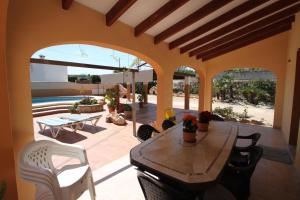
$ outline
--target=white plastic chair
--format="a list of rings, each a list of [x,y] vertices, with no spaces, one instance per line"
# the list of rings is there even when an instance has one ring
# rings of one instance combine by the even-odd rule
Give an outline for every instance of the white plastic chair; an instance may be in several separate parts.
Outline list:
[[[35,141],[28,144],[24,149],[19,160],[20,174],[22,178],[35,184],[37,189],[36,194],[36,200],[70,200],[77,199],[84,191],[88,189],[92,200],[95,200],[95,191],[91,169],[88,162],[85,149],[79,146],[44,140],[39,141]],[[52,158],[53,155],[58,155],[80,159],[80,164],[68,165],[65,166],[60,169],[56,169],[53,165]]]

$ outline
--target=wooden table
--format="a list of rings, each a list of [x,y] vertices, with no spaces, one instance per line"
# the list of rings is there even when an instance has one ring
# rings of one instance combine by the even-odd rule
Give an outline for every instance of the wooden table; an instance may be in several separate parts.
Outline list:
[[[179,124],[133,148],[130,152],[130,156],[131,164],[136,166],[153,174],[160,177],[164,177],[182,184],[189,189],[193,190],[205,185],[215,182],[227,162],[233,147],[235,143],[238,132],[238,127],[232,123],[228,122],[211,122],[209,128],[209,132],[197,132],[197,142],[193,144],[187,143],[184,142],[182,136],[182,123]]]

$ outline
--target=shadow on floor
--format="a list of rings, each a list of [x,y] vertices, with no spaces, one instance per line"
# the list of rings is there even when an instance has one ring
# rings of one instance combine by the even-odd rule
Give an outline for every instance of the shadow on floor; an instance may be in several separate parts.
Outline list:
[[[95,134],[101,131],[103,131],[107,129],[107,128],[102,127],[98,126],[94,126],[87,124],[85,124],[83,128],[82,127],[81,131],[89,132],[87,133]]]
[[[81,141],[86,139],[88,138],[78,133],[72,132],[74,131],[69,131],[64,129],[60,131],[59,135],[55,138],[53,138],[51,134],[50,129],[46,129],[43,133],[40,133],[40,134],[53,139],[57,139],[56,140],[64,143],[73,144]]]

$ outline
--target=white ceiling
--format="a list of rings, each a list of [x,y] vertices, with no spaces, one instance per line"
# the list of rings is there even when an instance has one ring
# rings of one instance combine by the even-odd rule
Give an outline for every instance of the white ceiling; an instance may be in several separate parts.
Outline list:
[[[118,20],[133,27],[137,25],[166,3],[169,0],[139,0],[131,6]],[[200,8],[211,0],[191,0],[179,8],[150,29],[145,32],[148,34],[154,36],[158,34],[179,21]],[[195,23],[187,27],[181,31],[166,39],[165,42],[170,42],[184,35],[189,32],[223,14],[237,6],[243,3],[248,0],[235,0],[218,10],[207,16]],[[119,0],[74,0],[105,15],[115,4]],[[212,32],[256,11],[279,0],[270,0],[270,1],[232,20],[227,22],[216,28],[188,42],[189,43],[206,35]]]

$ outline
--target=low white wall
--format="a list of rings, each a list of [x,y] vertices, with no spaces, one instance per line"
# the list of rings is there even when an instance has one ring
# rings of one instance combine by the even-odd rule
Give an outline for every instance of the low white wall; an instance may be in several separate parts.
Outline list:
[[[68,82],[68,71],[67,67],[54,65],[41,64],[31,63],[30,66],[30,78],[32,82],[38,81],[39,82]]]
[[[31,82],[31,89],[34,90],[65,90],[69,89],[81,91],[82,90],[88,90],[92,91],[93,94],[104,94],[106,89],[108,89],[114,87],[115,84],[82,84],[67,82]]]
[[[100,75],[101,79],[101,83],[106,84],[110,84],[127,83],[131,83],[132,81],[132,73],[130,72],[119,72],[121,73],[107,74]],[[144,70],[136,73],[135,76],[135,81],[138,82],[149,82],[153,81],[153,71],[152,69],[150,70]]]

